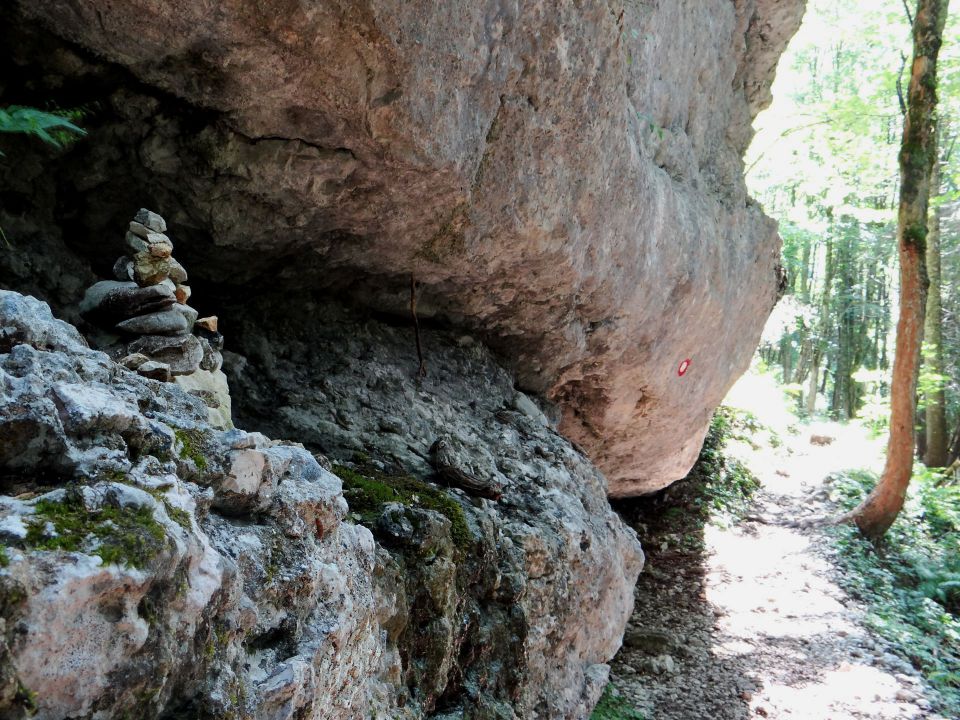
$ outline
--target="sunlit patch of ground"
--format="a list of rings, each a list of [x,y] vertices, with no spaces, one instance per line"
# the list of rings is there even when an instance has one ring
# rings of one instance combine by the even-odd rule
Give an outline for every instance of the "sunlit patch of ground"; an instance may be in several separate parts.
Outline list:
[[[752,412],[763,427],[733,445],[732,451],[763,483],[746,518],[730,527],[710,524],[703,528],[702,549],[685,554],[670,549],[673,539],[646,538],[658,543],[650,558],[649,574],[639,585],[633,633],[651,631],[672,637],[672,672],[661,654],[654,660],[644,648],[626,647],[613,666],[614,684],[652,720],[744,720],[757,717],[819,720],[935,718],[915,671],[890,653],[863,625],[863,611],[835,582],[837,572],[829,560],[829,541],[819,529],[784,526],[784,521],[833,512],[824,502],[823,481],[829,474],[852,468],[882,469],[883,439],[873,438],[858,424],[843,425],[827,421],[801,422],[790,411],[790,403],[770,376],[748,373],[733,389],[724,404]]]

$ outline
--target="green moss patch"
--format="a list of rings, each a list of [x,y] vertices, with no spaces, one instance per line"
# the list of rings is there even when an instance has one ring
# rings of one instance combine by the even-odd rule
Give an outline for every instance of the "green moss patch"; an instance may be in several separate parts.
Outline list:
[[[451,534],[455,547],[462,550],[470,544],[471,536],[463,509],[457,501],[441,489],[406,475],[387,475],[365,464],[356,470],[335,463],[333,470],[343,483],[343,491],[352,512],[359,515],[361,523],[372,529],[387,503],[398,503],[408,506],[431,510],[441,513],[451,522]]]
[[[188,531],[192,528],[190,513],[180,508],[176,507],[165,497],[161,495],[158,499],[163,503],[167,515],[175,522]]]
[[[81,551],[85,540],[92,536],[98,540],[98,546],[92,553],[101,557],[104,563],[142,568],[162,549],[165,539],[164,527],[155,519],[151,507],[105,507],[91,511],[87,510],[78,496],[69,496],[63,501],[39,500],[35,506],[35,515],[27,520],[27,534],[25,545],[30,549],[49,550]],[[53,526],[55,534],[47,534],[48,523]]]
[[[617,695],[611,685],[607,685],[600,699],[591,716],[591,720],[645,720],[644,716],[631,706],[626,699]]]
[[[182,459],[188,459],[192,461],[198,470],[202,472],[207,469],[207,461],[200,449],[203,445],[203,435],[201,431],[181,428],[177,428],[173,431],[180,446],[179,454]]]
[[[173,505],[167,497],[163,490],[155,487],[145,487],[133,481],[126,472],[118,470],[110,470],[94,478],[90,478],[91,482],[103,481],[123,484],[144,491],[163,504],[168,517],[187,530],[192,529],[190,513]]]

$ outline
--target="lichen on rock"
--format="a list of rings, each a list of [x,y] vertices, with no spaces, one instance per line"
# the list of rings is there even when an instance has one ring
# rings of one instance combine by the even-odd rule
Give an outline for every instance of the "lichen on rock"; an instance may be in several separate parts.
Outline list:
[[[260,384],[267,393],[309,389],[330,361],[339,365],[352,348],[378,347],[365,363],[329,375],[323,402],[320,391],[295,414],[280,412],[261,425],[284,425],[316,446],[319,437],[338,461],[333,474],[326,459],[296,443],[274,441],[259,433],[211,427],[204,402],[174,385],[142,377],[89,348],[73,327],[54,318],[47,306],[31,298],[0,290],[0,435],[5,441],[0,461],[0,610],[6,632],[0,646],[0,715],[30,713],[43,720],[67,717],[206,717],[231,720],[285,717],[357,719],[373,717],[582,718],[596,700],[632,605],[632,587],[643,560],[638,541],[608,507],[602,476],[554,430],[532,400],[519,398],[508,375],[484,349],[428,332],[438,371],[450,386],[416,390],[398,352],[401,336],[389,327],[363,321],[336,305],[316,306],[315,320],[333,336],[350,336],[352,342],[318,361],[303,381],[271,368],[275,386]],[[495,471],[505,492],[497,501],[438,483],[429,463],[432,440],[456,416],[459,453],[470,472]],[[310,435],[301,420],[323,410],[350,417],[351,434]],[[375,396],[357,386],[356,372],[379,388]],[[343,451],[361,437],[370,454]],[[468,396],[483,399],[464,414],[461,402]],[[408,428],[418,436],[399,444]],[[243,395],[245,413],[257,406]]]
[[[379,656],[370,574],[375,550],[367,530],[340,524],[346,512],[339,481],[301,447],[271,442],[260,435],[212,428],[203,402],[170,384],[145,379],[114,364],[105,354],[91,350],[71,326],[54,319],[46,306],[31,298],[0,290],[0,327],[6,342],[0,353],[0,493],[0,537],[6,562],[0,570],[0,610],[7,633],[0,649],[0,675],[12,690],[0,692],[0,713],[6,718],[29,712],[42,719],[91,716],[154,718],[188,711],[219,718],[275,717],[263,708],[326,707],[353,718],[369,693],[362,683],[342,694],[334,679],[314,674],[342,642],[349,647],[340,672],[363,676],[372,672]],[[218,516],[218,499],[230,470],[226,460],[238,448],[259,448],[283,464],[257,487],[262,503],[246,512]],[[260,586],[267,573],[262,555],[241,556],[238,552],[281,537],[282,553],[272,555],[271,582]],[[309,668],[311,673],[289,676],[291,667]],[[243,650],[258,642],[256,658]],[[298,698],[281,697],[296,688]]]

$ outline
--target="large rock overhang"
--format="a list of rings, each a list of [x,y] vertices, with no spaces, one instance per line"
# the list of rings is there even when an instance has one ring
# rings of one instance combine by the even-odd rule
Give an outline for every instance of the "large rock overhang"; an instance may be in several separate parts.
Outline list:
[[[92,132],[79,191],[154,205],[188,244],[177,249],[211,284],[251,291],[264,284],[317,288],[385,312],[406,312],[411,275],[419,282],[419,314],[479,332],[512,364],[522,386],[556,401],[564,412],[559,429],[582,446],[607,475],[614,497],[652,492],[685,475],[698,453],[712,410],[748,364],[777,293],[777,227],[746,194],[741,157],[752,135],[751,120],[767,103],[776,61],[801,19],[804,0],[689,0],[682,2],[355,2],[132,0],[21,0],[16,22],[64,41],[52,63],[83,76],[96,62],[122,69],[138,82],[109,95],[112,119],[98,138]],[[92,212],[83,222],[89,235],[108,229],[109,212]],[[114,203],[117,218],[131,210]]]

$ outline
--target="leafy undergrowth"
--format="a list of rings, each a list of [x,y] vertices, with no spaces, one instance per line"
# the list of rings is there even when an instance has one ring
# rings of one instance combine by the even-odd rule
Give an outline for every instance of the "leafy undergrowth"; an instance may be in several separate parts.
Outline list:
[[[615,694],[616,692],[609,684],[605,689],[589,720],[645,720],[645,717],[631,707],[627,701],[621,697]]]
[[[661,549],[671,547],[686,552],[703,550],[703,528],[708,522],[726,527],[742,518],[754,493],[760,486],[759,481],[742,463],[728,456],[726,448],[731,441],[751,442],[761,428],[756,418],[748,412],[721,406],[715,413],[697,461],[686,478],[651,496],[619,502],[614,508],[640,533],[646,547],[654,539]]]
[[[698,460],[691,473],[698,482],[699,496],[693,497],[693,505],[704,522],[711,521],[716,523],[727,524],[742,518],[753,495],[760,486],[758,479],[738,460],[731,458],[726,452],[726,445],[732,440],[738,440],[753,444],[753,439],[762,428],[755,416],[748,412],[732,408],[721,406],[715,413]],[[776,435],[771,432],[771,441]]]
[[[867,622],[872,629],[891,643],[897,653],[921,672],[942,697],[941,712],[950,717],[960,717],[960,487],[943,483],[942,477],[918,466],[915,472],[905,507],[879,549],[863,539],[853,526],[839,526],[831,529],[837,543],[842,571],[841,583],[850,594],[868,604]],[[836,476],[831,497],[846,509],[853,508],[876,483],[876,475],[863,471],[853,471]]]

